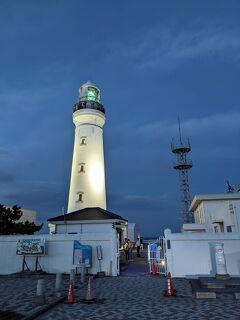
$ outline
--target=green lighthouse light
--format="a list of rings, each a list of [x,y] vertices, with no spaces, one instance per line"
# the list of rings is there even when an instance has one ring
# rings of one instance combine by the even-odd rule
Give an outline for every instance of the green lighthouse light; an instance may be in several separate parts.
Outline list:
[[[87,100],[92,101],[94,101],[99,102],[100,98],[100,93],[98,89],[93,87],[90,87],[90,85],[87,89]]]

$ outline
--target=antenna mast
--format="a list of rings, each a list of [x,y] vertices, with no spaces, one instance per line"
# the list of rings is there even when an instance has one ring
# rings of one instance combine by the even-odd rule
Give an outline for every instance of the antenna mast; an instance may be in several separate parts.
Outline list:
[[[178,160],[174,163],[173,168],[179,172],[180,187],[181,201],[181,207],[182,217],[183,223],[192,223],[194,222],[194,218],[193,213],[189,211],[189,209],[191,202],[190,192],[189,185],[188,176],[188,172],[192,167],[192,161],[187,159],[187,153],[191,152],[191,147],[189,142],[184,144],[183,141],[182,137],[180,121],[179,117],[178,116],[179,142],[175,145],[173,140],[171,146],[172,152],[176,155],[177,159]]]

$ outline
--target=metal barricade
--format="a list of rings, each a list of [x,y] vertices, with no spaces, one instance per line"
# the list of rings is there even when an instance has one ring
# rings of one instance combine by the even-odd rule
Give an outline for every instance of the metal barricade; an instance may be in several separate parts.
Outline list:
[[[157,239],[156,242],[148,244],[148,255],[149,271],[151,274],[152,270],[153,264],[155,264],[157,274],[164,275],[168,274],[167,273],[167,267],[166,262],[167,264],[166,257],[166,250],[165,241],[164,237],[161,237]]]

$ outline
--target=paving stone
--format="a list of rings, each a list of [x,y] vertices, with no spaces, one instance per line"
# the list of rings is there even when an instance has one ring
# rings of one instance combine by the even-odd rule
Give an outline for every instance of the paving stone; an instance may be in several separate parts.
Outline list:
[[[87,284],[82,285],[80,282],[80,277],[76,277],[76,284],[75,295],[77,303],[72,305],[60,304],[37,318],[37,320],[70,320],[74,319],[89,320],[136,320],[140,319],[147,320],[176,320],[188,320],[209,319],[213,320],[226,319],[240,320],[240,305],[233,294],[218,294],[216,299],[196,299],[196,295],[192,293],[190,282],[186,279],[173,279],[174,286],[177,291],[177,297],[164,297],[163,292],[166,287],[166,279],[156,276],[154,277],[146,274],[137,276],[112,277],[99,278],[93,279],[93,296],[100,299],[106,299],[104,304],[95,304],[89,305],[78,303],[79,300],[86,297]],[[34,310],[39,310],[37,306],[32,302],[36,291],[37,277],[29,277],[22,278],[0,277],[0,310],[10,310],[26,316]],[[49,302],[55,299],[54,292],[55,276],[44,276],[46,287],[46,297]],[[63,279],[63,292],[68,293],[69,277],[65,276]]]
[[[214,292],[196,292],[196,298],[199,299],[216,299],[216,293]]]
[[[45,314],[39,317],[38,320],[46,320],[50,319],[59,320],[64,319],[68,320],[72,319],[91,320],[121,320],[125,319],[130,320],[141,319],[146,320],[169,319],[186,320],[209,319],[213,320],[226,319],[239,319],[240,308],[233,295],[225,295],[215,299],[198,299],[192,294],[191,287],[188,280],[184,279],[173,279],[176,288],[179,294],[175,297],[164,297],[163,292],[166,286],[166,280],[157,276],[157,277],[146,276],[144,277],[141,276],[137,277],[119,277],[98,279],[94,279],[93,284],[93,295],[98,298],[105,298],[106,302],[102,305],[88,305],[76,304],[68,306],[62,304]],[[80,289],[75,292],[77,299],[85,295],[84,288]]]
[[[13,311],[21,314],[26,317],[36,311],[38,311],[47,305],[52,303],[56,301],[56,298],[54,292],[55,281],[55,277],[50,275],[42,276],[34,276],[30,275],[22,277],[21,275],[17,276],[10,276],[0,277],[0,311]],[[42,306],[38,306],[34,301],[36,294],[37,280],[44,277],[45,281],[45,287],[46,303]],[[66,290],[67,283],[68,278],[66,276],[63,285],[64,290]]]
[[[240,293],[238,291],[236,294],[235,292],[235,297],[237,300],[240,299]]]

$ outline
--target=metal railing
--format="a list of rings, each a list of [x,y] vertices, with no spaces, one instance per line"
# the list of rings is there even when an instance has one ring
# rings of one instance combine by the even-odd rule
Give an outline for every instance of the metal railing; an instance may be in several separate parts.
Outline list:
[[[94,109],[99,111],[105,114],[105,109],[102,104],[99,103],[94,101],[80,101],[76,103],[73,107],[73,112],[74,112],[78,110],[85,109]]]

